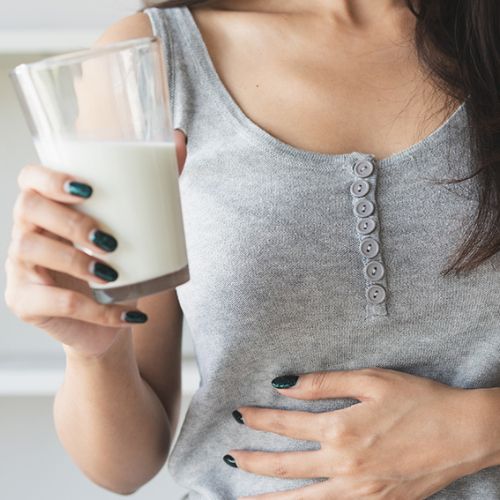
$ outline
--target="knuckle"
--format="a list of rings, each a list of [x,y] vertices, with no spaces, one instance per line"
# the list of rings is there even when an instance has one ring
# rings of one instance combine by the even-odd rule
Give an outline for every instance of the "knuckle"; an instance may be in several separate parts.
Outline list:
[[[286,430],[286,426],[283,417],[282,419],[282,414],[279,413],[274,411],[270,411],[269,414],[268,418],[269,426],[278,433]]]
[[[346,476],[357,476],[363,472],[364,460],[361,456],[353,455],[346,455],[342,459],[340,463],[337,468],[337,473]]]
[[[71,317],[75,315],[77,311],[80,306],[80,300],[78,295],[70,290],[67,290],[62,292],[59,298],[59,304],[58,302],[59,311],[65,316]]]
[[[30,211],[34,203],[33,198],[34,200],[34,192],[31,190],[22,190],[19,194],[15,202],[13,211],[14,219],[19,219],[24,218],[26,214]]]
[[[323,432],[326,438],[330,440],[345,440],[349,436],[351,432],[348,424],[346,421],[339,418],[330,418],[325,420],[322,426]]]
[[[333,441],[340,443],[346,442],[354,439],[358,437],[352,426],[347,421],[340,418],[338,418],[330,422],[330,425],[327,431],[327,437]]]
[[[20,195],[21,201],[20,201],[22,212],[26,214],[35,209],[39,200],[39,195],[35,191],[31,189],[27,189],[22,191]]]
[[[24,165],[20,170],[17,177],[17,183],[20,188],[23,189],[24,185],[24,181],[25,179],[29,174],[32,169],[32,165]]]
[[[81,274],[88,275],[87,263],[89,259],[83,255],[83,253],[76,249],[68,246],[61,251],[61,255],[60,257],[65,269],[69,272],[74,274],[76,270]]]
[[[7,280],[7,285],[10,281],[9,278],[11,278],[14,274],[18,268],[16,261],[14,261],[8,254],[5,260],[5,269]]]
[[[14,261],[18,261],[23,260],[23,257],[28,253],[32,251],[33,244],[33,240],[30,233],[25,232],[19,232],[16,236],[12,238],[8,250],[8,257]]]
[[[373,480],[367,482],[360,486],[357,493],[364,496],[369,496],[383,494],[386,490],[386,484],[381,481]]]
[[[73,209],[72,209],[66,220],[67,228],[69,233],[70,239],[75,240],[86,239],[87,235],[95,224],[92,223],[90,218],[84,214]]]
[[[58,194],[62,192],[63,186],[65,181],[68,180],[68,176],[64,174],[57,172],[48,172],[47,187],[50,193]]]
[[[112,326],[119,323],[120,310],[113,307],[102,305],[100,313],[100,317],[103,324]]]
[[[361,379],[360,383],[365,387],[367,387],[369,391],[380,396],[384,393],[384,386],[388,381],[387,374],[384,369],[376,367],[372,367],[368,368],[365,368],[360,371],[360,375]]]
[[[287,467],[283,464],[280,458],[276,459],[274,459],[273,463],[271,465],[271,471],[272,475],[278,477],[285,478],[289,476],[289,471]]]
[[[313,374],[310,383],[310,391],[313,396],[320,395],[327,389],[328,385],[328,376],[327,372],[318,372]]]

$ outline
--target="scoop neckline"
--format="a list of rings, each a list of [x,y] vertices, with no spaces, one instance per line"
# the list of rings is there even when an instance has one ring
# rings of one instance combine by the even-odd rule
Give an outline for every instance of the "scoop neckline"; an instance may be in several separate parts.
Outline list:
[[[201,32],[191,11],[188,6],[181,6],[191,27],[191,31],[194,35],[194,40],[200,53],[200,57],[195,59],[195,63],[204,69],[206,76],[219,96],[229,114],[242,126],[242,130],[248,133],[268,146],[297,158],[322,162],[341,162],[348,163],[363,158],[369,158],[380,166],[386,166],[398,162],[431,144],[439,143],[440,139],[446,135],[446,130],[456,122],[466,110],[466,99],[436,128],[429,134],[415,143],[401,150],[379,159],[373,153],[360,151],[353,151],[342,153],[326,153],[300,148],[284,141],[273,135],[255,122],[245,113],[233,97],[218,73],[216,69]]]

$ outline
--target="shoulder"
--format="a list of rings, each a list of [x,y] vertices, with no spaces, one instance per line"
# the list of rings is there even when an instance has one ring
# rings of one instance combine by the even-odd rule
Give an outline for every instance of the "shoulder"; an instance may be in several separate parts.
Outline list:
[[[94,43],[93,46],[95,47],[121,41],[137,38],[152,36],[153,32],[149,18],[147,14],[143,12],[137,12],[137,13],[124,17],[112,24],[108,26],[105,30]]]

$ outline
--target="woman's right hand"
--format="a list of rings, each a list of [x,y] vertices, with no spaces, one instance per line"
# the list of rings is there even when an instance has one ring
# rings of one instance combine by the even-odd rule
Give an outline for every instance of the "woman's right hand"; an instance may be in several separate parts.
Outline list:
[[[7,306],[22,320],[42,329],[62,344],[66,352],[81,354],[87,357],[99,357],[110,348],[120,331],[138,321],[137,314],[127,322],[126,312],[135,311],[136,300],[132,305],[117,304],[105,305],[97,303],[91,293],[88,280],[99,284],[111,282],[118,276],[105,262],[74,247],[73,243],[83,246],[94,253],[103,255],[113,250],[117,243],[114,237],[101,231],[97,222],[74,208],[78,203],[84,203],[91,190],[84,180],[40,165],[28,165],[23,168],[18,177],[18,183],[21,189],[14,206],[12,236],[5,265],[7,276],[5,299]],[[71,181],[82,183],[79,195],[68,192]]]

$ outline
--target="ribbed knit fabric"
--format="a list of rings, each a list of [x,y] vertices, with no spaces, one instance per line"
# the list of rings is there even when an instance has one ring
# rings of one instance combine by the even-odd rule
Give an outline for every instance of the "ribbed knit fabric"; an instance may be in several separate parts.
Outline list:
[[[436,130],[413,146],[380,160],[369,152],[328,154],[303,150],[279,140],[247,118],[220,80],[189,8],[147,9],[155,33],[164,42],[174,126],[185,131],[189,139],[187,159],[180,180],[183,213],[191,279],[176,290],[192,336],[201,378],[167,465],[177,483],[190,490],[189,500],[232,500],[239,496],[293,489],[322,479],[293,480],[258,475],[230,467],[221,460],[230,448],[271,451],[319,449],[318,442],[296,440],[272,433],[258,432],[236,422],[230,412],[241,405],[319,412],[344,408],[358,402],[348,398],[306,401],[291,399],[277,393],[270,383],[275,376],[326,370],[384,367],[431,378],[456,387],[471,388],[500,386],[500,259],[491,258],[469,274],[443,276],[439,273],[464,236],[465,224],[477,208],[478,194],[474,181],[453,185],[436,185],[431,179],[462,176],[471,172],[471,154],[466,101]],[[494,466],[456,480],[429,499],[500,500],[500,467]]]

